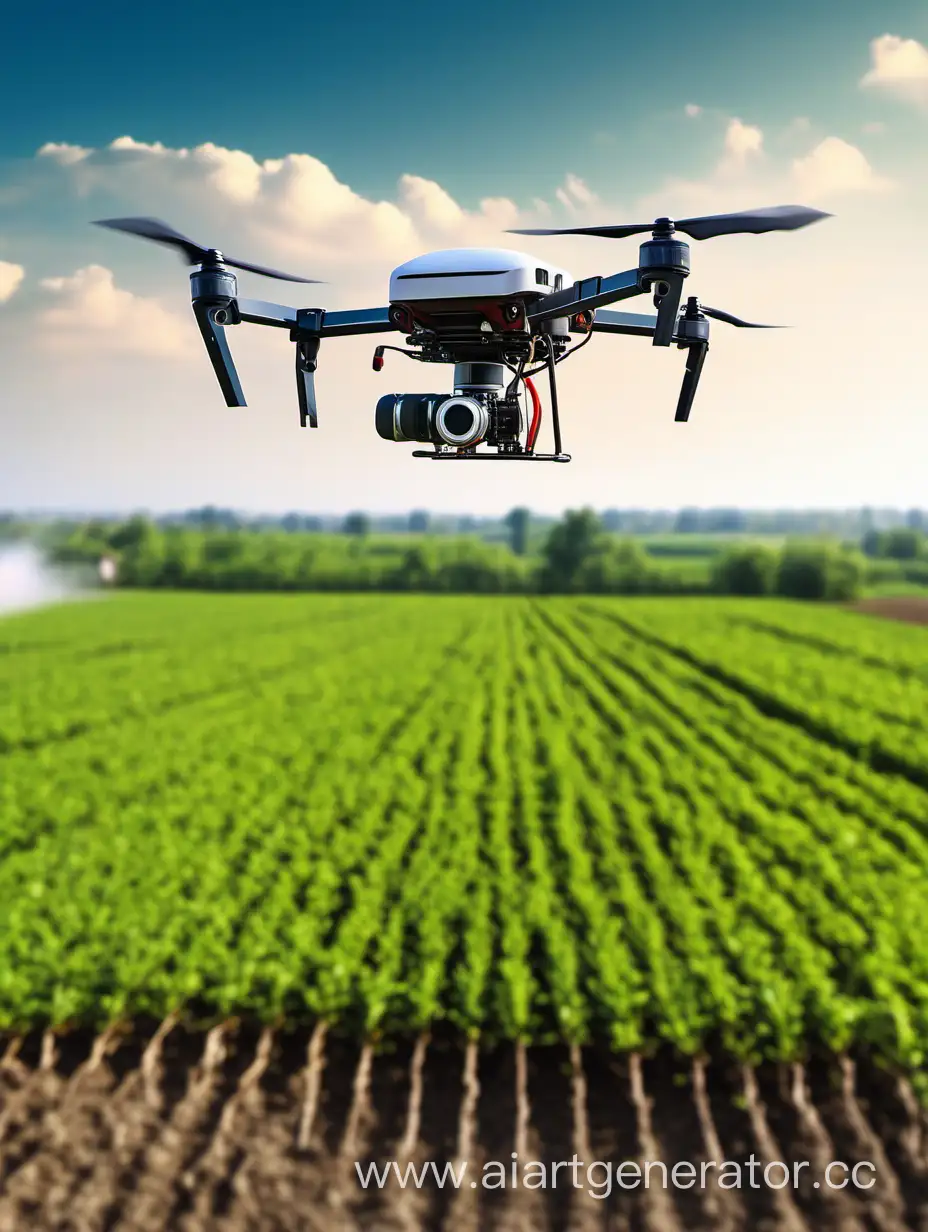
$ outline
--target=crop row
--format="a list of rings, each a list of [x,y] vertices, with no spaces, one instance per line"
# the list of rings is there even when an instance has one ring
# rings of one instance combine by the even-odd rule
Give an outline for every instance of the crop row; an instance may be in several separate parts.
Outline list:
[[[155,644],[116,653],[125,674],[86,676],[80,693],[63,690],[43,729],[37,690],[70,673],[61,645],[48,659],[31,649],[8,668],[9,699],[32,735],[71,730],[67,739],[12,743],[0,757],[0,1027],[110,1019],[141,1012],[324,1019],[367,1035],[449,1021],[465,1032],[512,1038],[606,1039],[618,1049],[664,1041],[693,1054],[719,1038],[738,1056],[790,1058],[859,1043],[914,1072],[922,1066],[928,1033],[928,963],[922,915],[928,884],[928,792],[759,707],[738,680],[753,669],[746,626],[732,640],[723,678],[681,647],[693,633],[688,606],[628,603],[559,599],[272,598],[262,610],[238,599],[157,596],[157,622],[134,595],[132,605],[99,605],[99,637],[84,623],[74,673],[86,672],[93,647],[150,636]],[[821,655],[834,669],[848,657]],[[139,696],[126,705],[127,678]]]
[[[593,606],[627,629],[677,653],[708,674],[742,689],[755,701],[773,713],[780,712],[847,747],[862,758],[895,767],[919,781],[928,779],[928,675],[918,673],[928,660],[928,635],[923,635],[924,647],[920,662],[914,650],[907,669],[851,654],[831,654],[794,636],[781,636],[762,627],[727,618],[722,608],[703,612],[690,604],[674,614],[672,606],[647,600],[633,603],[596,602]]]

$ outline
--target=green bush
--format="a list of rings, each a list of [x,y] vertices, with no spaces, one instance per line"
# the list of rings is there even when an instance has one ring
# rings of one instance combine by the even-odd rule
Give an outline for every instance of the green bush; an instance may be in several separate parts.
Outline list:
[[[865,563],[855,552],[837,549],[824,545],[788,544],[781,554],[776,575],[776,593],[784,597],[809,600],[850,600],[859,595],[865,574]]]
[[[712,572],[712,588],[719,593],[732,595],[761,596],[773,593],[778,569],[778,555],[773,551],[765,547],[751,546],[729,550],[718,560]]]

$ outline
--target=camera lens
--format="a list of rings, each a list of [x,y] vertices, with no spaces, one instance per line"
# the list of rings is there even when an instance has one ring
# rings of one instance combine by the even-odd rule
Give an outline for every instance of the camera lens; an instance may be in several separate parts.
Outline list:
[[[473,430],[475,418],[472,408],[461,403],[455,403],[447,410],[443,417],[443,425],[448,433],[453,436],[465,436]]]
[[[489,416],[486,406],[475,398],[464,396],[455,396],[442,402],[435,415],[435,429],[439,438],[446,444],[466,447],[478,443],[487,433],[489,426]]]
[[[446,397],[442,394],[387,394],[378,400],[375,413],[375,424],[378,435],[383,439],[400,442],[406,441],[425,443],[434,442],[433,424],[435,407]]]

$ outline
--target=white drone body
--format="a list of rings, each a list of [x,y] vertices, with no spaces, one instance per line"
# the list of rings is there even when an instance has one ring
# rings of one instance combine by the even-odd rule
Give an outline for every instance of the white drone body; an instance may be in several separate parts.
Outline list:
[[[690,248],[680,235],[701,241],[715,236],[797,230],[829,215],[807,207],[789,205],[673,221],[665,216],[643,224],[512,231],[520,235],[582,234],[612,239],[651,235],[640,241],[636,265],[621,272],[575,280],[566,270],[524,252],[503,248],[457,248],[424,253],[391,271],[388,305],[345,310],[293,306],[240,297],[235,269],[300,284],[316,281],[235,259],[216,248],[205,248],[159,220],[145,217],[99,220],[99,225],[173,247],[189,267],[191,302],[201,336],[227,406],[247,405],[226,335],[226,327],[250,323],[286,330],[296,346],[295,364],[300,426],[318,427],[314,380],[322,340],[362,334],[404,334],[406,346],[376,345],[371,366],[380,373],[387,350],[427,364],[454,365],[453,394],[385,394],[377,403],[374,428],[382,439],[430,446],[412,455],[439,460],[570,461],[562,449],[555,367],[599,333],[645,337],[656,347],[677,346],[688,354],[674,421],[687,422],[708,347],[710,318],[743,328],[765,328],[681,295],[690,270]],[[532,378],[543,371],[548,376],[553,453],[535,452],[543,408]],[[656,313],[639,314],[610,310],[609,306],[646,293]],[[571,335],[583,336],[571,346]]]
[[[501,299],[518,296],[540,297],[571,286],[574,278],[565,270],[526,253],[505,249],[462,248],[436,251],[419,256],[396,268],[391,274],[389,296],[391,303],[462,298]]]

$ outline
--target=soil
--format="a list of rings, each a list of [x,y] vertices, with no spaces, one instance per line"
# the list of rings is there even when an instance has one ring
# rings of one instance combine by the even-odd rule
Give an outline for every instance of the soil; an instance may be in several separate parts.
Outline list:
[[[877,597],[861,600],[853,605],[854,610],[905,622],[919,624],[928,624],[928,597],[910,596],[901,596],[897,597]]]
[[[168,1021],[101,1038],[82,1033],[0,1041],[0,1232],[334,1232],[474,1229],[501,1232],[887,1232],[928,1231],[928,1160],[924,1117],[905,1083],[861,1059],[833,1058],[799,1066],[745,1070],[718,1060],[690,1064],[667,1054],[619,1058],[604,1052],[553,1047],[468,1049],[449,1039],[412,1039],[371,1050],[329,1034],[263,1030],[232,1022],[203,1034]],[[607,1170],[636,1159],[691,1164],[678,1173],[683,1183],[720,1154],[741,1166],[741,1187],[724,1189],[716,1185],[717,1168],[706,1167],[707,1185],[662,1188],[660,1166],[650,1169],[651,1187],[606,1189]],[[464,1184],[361,1186],[355,1166],[397,1160],[443,1165],[467,1158]],[[871,1188],[828,1189],[823,1167],[832,1159],[874,1165],[858,1174]],[[763,1167],[776,1157],[801,1179],[780,1191],[763,1187]],[[569,1163],[581,1149],[577,1186]],[[515,1151],[520,1185],[510,1183]],[[521,1184],[544,1176],[546,1189]]]

